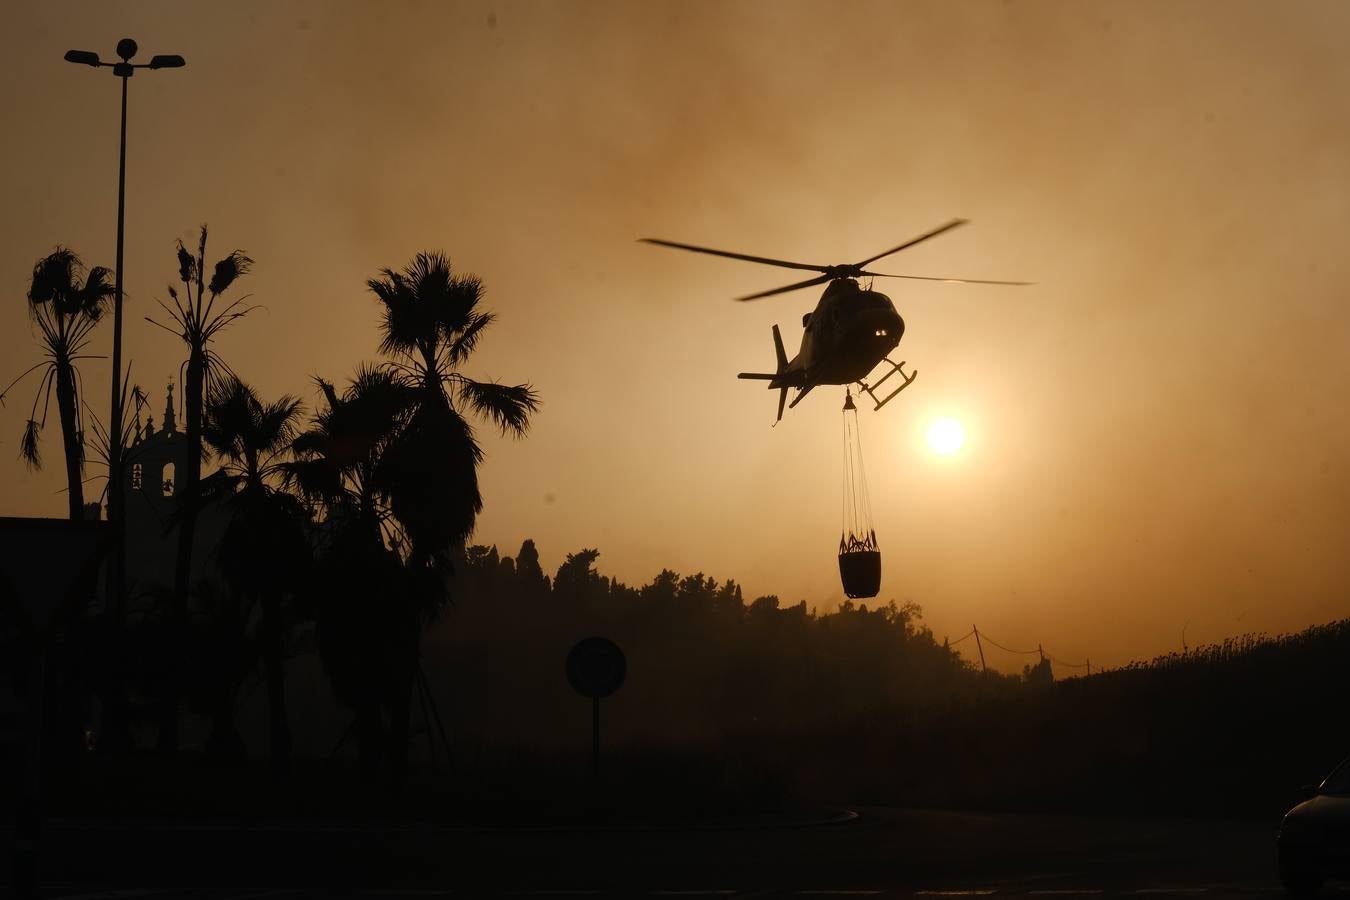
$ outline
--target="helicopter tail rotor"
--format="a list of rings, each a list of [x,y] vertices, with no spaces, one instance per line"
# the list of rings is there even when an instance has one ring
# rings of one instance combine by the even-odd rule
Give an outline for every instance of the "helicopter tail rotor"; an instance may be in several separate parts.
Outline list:
[[[775,373],[738,373],[738,379],[765,380],[770,382],[768,386],[771,390],[777,388],[780,392],[776,422],[781,420],[785,408],[789,388],[795,387],[802,389],[793,402],[794,407],[810,387],[804,385],[799,373],[791,373],[781,336],[779,326],[775,324],[772,329],[776,355],[777,369]]]

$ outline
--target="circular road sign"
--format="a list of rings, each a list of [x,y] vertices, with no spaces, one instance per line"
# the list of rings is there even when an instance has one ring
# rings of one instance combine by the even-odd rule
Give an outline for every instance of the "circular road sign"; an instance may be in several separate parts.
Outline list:
[[[626,672],[626,659],[618,646],[607,638],[592,636],[581,640],[574,645],[568,654],[565,666],[569,683],[579,694],[596,699],[607,697],[616,691],[623,683]]]

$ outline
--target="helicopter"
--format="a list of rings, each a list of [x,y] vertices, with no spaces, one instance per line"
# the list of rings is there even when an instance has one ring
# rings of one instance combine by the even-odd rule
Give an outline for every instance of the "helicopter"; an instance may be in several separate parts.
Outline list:
[[[914,381],[918,371],[904,372],[905,361],[893,362],[887,355],[898,346],[906,326],[888,295],[861,286],[858,279],[884,277],[953,283],[1025,286],[1032,283],[893,274],[866,271],[865,266],[969,222],[958,218],[897,246],[856,263],[823,266],[730,252],[654,238],[639,239],[651,244],[763,264],[822,273],[803,281],[737,298],[742,303],[829,282],[815,309],[802,316],[803,333],[799,351],[789,362],[777,323],[772,328],[777,365],[774,373],[741,372],[737,378],[769,381],[768,388],[780,390],[776,423],[781,421],[785,408],[792,409],[817,385],[858,385],[873,401],[878,411]],[[880,399],[876,391],[898,373],[903,383]],[[890,367],[881,378],[869,385],[863,379],[883,362]],[[798,390],[790,403],[786,403],[789,389]]]

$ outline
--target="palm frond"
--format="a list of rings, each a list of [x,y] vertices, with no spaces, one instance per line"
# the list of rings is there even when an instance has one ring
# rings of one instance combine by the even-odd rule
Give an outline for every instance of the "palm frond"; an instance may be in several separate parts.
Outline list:
[[[201,504],[205,506],[235,494],[239,489],[244,480],[240,475],[219,469],[204,478],[200,481],[198,490]]]
[[[75,359],[87,346],[90,334],[102,316],[102,310],[90,315],[80,315],[71,324],[67,331],[66,339],[71,360]]]
[[[81,265],[79,258],[73,251],[65,247],[57,246],[52,252],[36,263],[33,271],[28,298],[33,305],[58,301],[72,290],[76,277],[75,272]]]
[[[122,436],[119,446],[123,450],[131,445],[138,423],[139,415],[148,404],[144,391],[137,385],[131,383],[131,365],[128,364],[122,383],[121,403],[124,411],[127,407],[129,397],[134,403],[135,415],[124,416],[122,422]],[[95,459],[107,468],[110,464],[112,448],[108,439],[108,433],[100,418],[91,410],[89,414],[93,435],[91,442]],[[100,475],[89,479],[107,477]]]
[[[58,375],[58,368],[56,364],[51,364],[39,382],[38,389],[35,395],[33,406],[29,418],[37,419],[37,407],[42,406],[42,416],[39,424],[40,428],[45,427],[46,420],[50,405],[51,398]]]
[[[418,305],[409,285],[400,274],[385,268],[381,273],[382,278],[372,279],[367,282],[368,287],[383,305],[381,328],[383,335],[379,352],[387,354],[409,353],[416,349],[418,340],[425,334],[426,328],[421,315],[423,311]]]
[[[453,278],[443,299],[438,297],[438,322],[446,339],[465,330],[470,327],[476,315],[476,310],[483,294],[483,285],[481,279],[473,275],[460,275]]]
[[[417,295],[431,303],[437,295],[447,292],[452,282],[451,267],[448,256],[443,251],[423,251],[416,254],[414,258],[404,270],[406,279],[411,282]]]
[[[203,378],[204,390],[207,397],[216,392],[227,389],[231,380],[238,380],[238,376],[225,360],[217,354],[208,346],[204,351]]]
[[[68,248],[59,247],[35,264],[28,294],[30,314],[43,332],[45,341],[50,344],[78,342],[79,338],[66,335],[72,329],[78,329],[84,333],[101,318],[113,296],[114,290],[109,281],[109,269],[96,266],[85,275],[84,265],[78,255]]]
[[[40,368],[46,367],[51,365],[51,361],[43,361],[32,366],[18,376],[0,392],[0,406],[3,406],[4,399],[13,388],[28,375]]]
[[[251,388],[237,378],[221,378],[217,383],[208,386],[201,431],[202,441],[219,455],[236,463],[244,458],[248,432],[252,428],[253,409],[258,403]]]
[[[198,253],[194,265],[194,270],[196,285],[196,307],[200,312],[204,292],[203,283],[205,264],[205,249],[207,241],[207,226],[202,224],[199,235]]]
[[[212,295],[219,295],[228,289],[236,279],[248,273],[253,265],[253,260],[240,250],[233,250],[228,255],[217,262],[207,289]]]
[[[199,342],[203,345],[212,340],[217,333],[238,319],[244,317],[259,307],[255,305],[239,308],[253,295],[249,294],[236,299],[222,310],[212,315],[211,308],[216,297],[213,295],[203,315],[195,319],[195,333]]]
[[[343,498],[345,494],[340,470],[323,458],[313,458],[286,461],[278,465],[278,470],[281,474],[283,486],[299,491],[303,496],[331,505]]]
[[[424,252],[418,253],[405,270],[405,278],[412,283],[417,302],[425,309],[428,321],[444,335],[452,334],[465,328],[481,293],[481,281],[472,276],[455,276],[449,260],[443,252]]]
[[[523,437],[528,430],[530,415],[539,409],[539,396],[529,384],[509,386],[491,382],[480,382],[458,375],[456,381],[460,398],[479,415],[489,419],[505,434],[509,432],[518,437]]]
[[[495,315],[491,313],[479,313],[472,316],[467,326],[462,332],[458,333],[448,348],[448,358],[451,365],[457,366],[463,363],[473,352],[484,329],[495,320]]]
[[[454,275],[449,260],[442,252],[420,252],[400,273],[388,268],[381,270],[379,277],[368,281],[368,286],[384,306],[381,352],[390,355],[420,353],[433,357],[442,343],[467,330],[475,321],[475,309],[482,295],[482,282],[473,275]]]
[[[334,385],[321,377],[317,376],[314,378],[316,384],[324,395],[330,409],[337,406],[339,402]]]
[[[395,431],[405,420],[417,402],[417,389],[386,366],[360,366],[343,399],[342,410],[343,415],[342,426],[348,430],[385,435]]]
[[[112,271],[106,267],[96,266],[89,271],[84,284],[78,292],[78,301],[81,314],[91,322],[98,322],[107,311],[115,295],[115,284],[109,281]]]
[[[177,243],[177,258],[179,266],[179,274],[180,280],[186,288],[190,287],[196,273],[196,263],[180,239]],[[177,301],[177,295],[173,288],[169,288],[171,293]],[[203,227],[203,240],[205,235],[205,231]]]
[[[254,390],[233,374],[212,387],[206,407],[202,430],[203,441],[229,462],[241,467],[251,481],[265,481],[279,470],[275,460],[291,447],[296,433],[296,423],[303,413],[298,398],[287,395],[271,403],[261,401]]]
[[[143,317],[145,321],[160,328],[177,337],[183,338],[184,334],[165,325],[150,317]]]
[[[292,442],[291,449],[296,455],[307,459],[317,456],[323,456],[329,437],[317,428],[300,433]]]
[[[297,433],[296,425],[304,410],[300,400],[290,395],[284,395],[273,403],[260,405],[257,422],[260,450],[264,453],[271,455],[290,445]]]
[[[40,470],[42,463],[39,446],[40,425],[36,420],[31,418],[27,420],[20,444],[20,457],[25,463],[27,468],[31,471]]]
[[[366,463],[396,432],[412,403],[413,391],[407,384],[383,367],[363,365],[340,397],[332,384],[321,379],[317,380],[327,399],[327,409],[317,412],[308,430],[294,439],[290,447],[299,456],[321,461],[343,477],[357,479],[357,468]]]

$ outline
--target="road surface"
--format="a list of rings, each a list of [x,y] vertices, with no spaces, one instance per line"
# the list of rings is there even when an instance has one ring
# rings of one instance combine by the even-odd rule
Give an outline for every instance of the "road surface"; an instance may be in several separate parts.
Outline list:
[[[838,810],[765,823],[728,821],[695,826],[511,828],[437,827],[406,823],[287,823],[281,824],[71,821],[49,823],[42,847],[42,896],[75,900],[185,897],[239,900],[336,897],[378,898],[485,897],[870,897],[1011,896],[1052,900],[1069,897],[1276,897],[1281,893],[1274,869],[1274,822],[1096,818],[860,808],[845,816]],[[1350,897],[1344,887],[1333,885],[1326,895]]]

